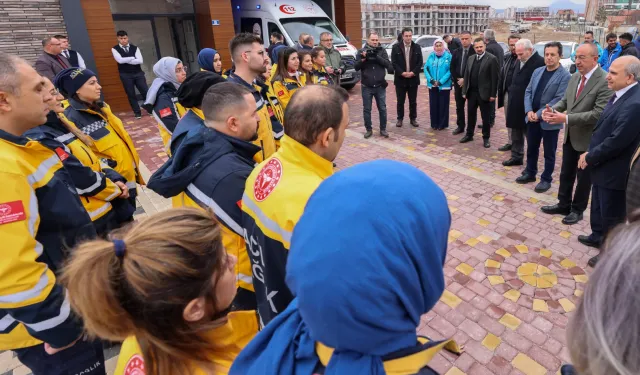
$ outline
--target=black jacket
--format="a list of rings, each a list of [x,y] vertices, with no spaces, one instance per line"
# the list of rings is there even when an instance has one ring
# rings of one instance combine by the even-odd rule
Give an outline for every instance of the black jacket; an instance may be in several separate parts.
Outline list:
[[[424,63],[423,60],[422,51],[419,45],[414,42],[411,43],[410,52],[410,71],[414,73],[414,77],[408,78],[403,77],[402,73],[406,71],[406,64],[404,43],[401,41],[393,46],[391,60],[394,73],[394,84],[397,86],[411,87],[418,86],[420,82],[419,75],[422,71]]]
[[[460,78],[464,78],[464,71],[461,70],[462,66],[461,61],[463,55],[464,49],[461,47],[456,50],[452,52],[452,57],[450,69],[452,77],[453,82],[457,85],[456,80]],[[469,46],[468,57],[475,55],[475,51],[472,46]]]
[[[509,54],[505,56],[503,64],[500,75],[498,90],[498,108],[504,107],[504,97],[511,83],[514,71],[519,62],[517,55],[513,54]]]
[[[488,52],[495,56],[497,58],[499,65],[500,71],[502,70],[502,66],[504,61],[504,55],[505,55],[504,51],[500,45],[494,40],[491,40],[486,46],[486,52]]]
[[[362,85],[368,87],[386,87],[387,83],[385,78],[388,71],[393,73],[393,67],[385,49],[381,47],[371,47],[367,45],[366,47],[358,51],[354,67],[356,71],[362,70],[361,79]],[[368,54],[366,58],[362,56],[362,52],[367,49],[375,51],[375,55]]]
[[[480,61],[479,80],[478,85],[480,97],[483,101],[489,101],[491,97],[496,97],[499,77],[499,64],[496,57],[493,55],[486,52]],[[477,56],[473,55],[468,58],[468,60],[464,76],[464,84],[462,90],[463,96],[466,96],[469,89],[469,80],[472,68],[475,63],[477,63]]]
[[[621,52],[619,56],[625,56],[629,55],[637,57],[640,57],[638,51],[633,42],[629,42],[628,44],[623,47]]]
[[[448,48],[451,53],[452,53],[458,49],[462,48],[462,45],[460,39],[456,37],[457,38],[452,38],[451,42],[448,44]]]
[[[526,89],[531,79],[533,72],[538,68],[544,66],[544,58],[535,51],[520,70],[520,61],[517,62],[514,71],[511,84],[508,89],[508,110],[506,116],[506,123],[508,128],[522,128],[526,127],[525,116],[526,118],[524,99]]]
[[[636,84],[612,105],[608,105],[601,115],[594,129],[586,158],[587,163],[591,170],[591,178],[594,186],[600,186],[616,190],[625,191],[631,161],[640,141],[640,129],[637,125],[637,120],[640,116],[640,87]]]

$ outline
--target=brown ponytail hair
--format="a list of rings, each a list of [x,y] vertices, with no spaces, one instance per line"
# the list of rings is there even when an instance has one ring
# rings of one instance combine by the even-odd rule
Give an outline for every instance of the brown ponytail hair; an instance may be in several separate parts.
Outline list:
[[[307,86],[313,83],[312,78],[312,73],[313,67],[311,71],[305,71],[302,67],[302,63],[306,55],[311,57],[311,52],[305,50],[303,51],[298,51],[298,55],[300,63],[299,67],[299,71],[300,71],[302,76],[305,76]],[[312,62],[313,64],[313,60],[312,58]]]
[[[82,244],[74,250],[63,271],[61,281],[67,288],[72,307],[83,319],[87,333],[91,336],[119,342],[134,335],[142,350],[147,375],[172,374],[189,374],[194,363],[202,367],[212,367],[210,358],[217,345],[206,338],[206,333],[217,326],[221,325],[220,321],[188,323],[183,318],[183,312],[189,301],[204,296],[208,303],[215,307],[214,287],[227,264],[227,257],[221,242],[221,228],[213,213],[194,208],[178,208],[158,213],[142,221],[124,233],[117,233],[113,236],[122,240],[126,248],[123,257],[117,257],[115,242],[98,240]]]
[[[89,147],[93,146],[94,143],[92,139],[81,131],[64,116],[65,115],[58,114],[58,118],[65,128],[83,143]]]

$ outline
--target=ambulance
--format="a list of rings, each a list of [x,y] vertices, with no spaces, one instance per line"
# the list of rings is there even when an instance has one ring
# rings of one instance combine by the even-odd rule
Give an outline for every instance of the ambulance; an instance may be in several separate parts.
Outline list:
[[[340,79],[341,86],[348,90],[354,87],[360,79],[360,72],[356,72],[354,67],[357,50],[342,34],[328,15],[314,1],[300,0],[288,0],[284,1],[272,0],[232,0],[234,22],[237,32],[249,32],[261,37],[266,48],[270,45],[270,33],[279,32],[284,36],[286,45],[293,47],[297,44],[299,35],[304,32],[313,36],[315,45],[319,44],[321,32],[329,32],[333,34],[334,46],[342,56],[342,63],[346,68]]]

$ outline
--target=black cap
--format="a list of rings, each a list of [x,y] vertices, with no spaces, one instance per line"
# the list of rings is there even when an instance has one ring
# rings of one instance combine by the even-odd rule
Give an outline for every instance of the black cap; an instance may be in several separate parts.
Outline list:
[[[189,76],[181,85],[177,92],[178,101],[183,107],[187,108],[200,107],[205,93],[212,86],[219,83],[225,82],[225,79],[221,76],[215,73],[207,71],[201,71]]]

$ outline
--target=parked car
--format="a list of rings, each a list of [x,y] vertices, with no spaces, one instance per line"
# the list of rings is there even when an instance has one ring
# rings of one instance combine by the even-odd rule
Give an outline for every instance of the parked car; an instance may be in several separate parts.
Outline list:
[[[421,47],[423,57],[423,61],[426,62],[427,58],[433,51],[433,44],[438,37],[434,35],[413,35],[412,40],[416,43]],[[396,39],[392,42],[382,46],[386,49],[388,55],[391,57],[391,51],[394,45],[398,43]]]
[[[570,72],[570,68],[573,63],[570,58],[571,54],[578,48],[578,44],[574,42],[564,41],[560,41],[563,47],[562,55],[560,62],[561,66]],[[534,48],[540,55],[544,57],[544,47],[549,41],[538,42],[538,43],[534,44]]]

